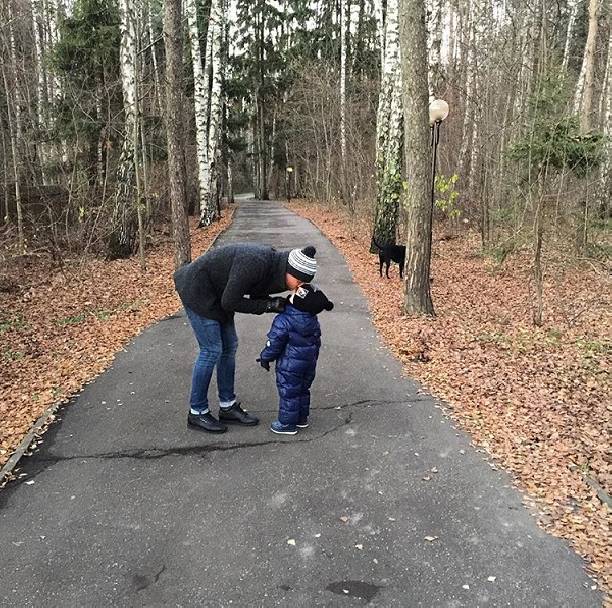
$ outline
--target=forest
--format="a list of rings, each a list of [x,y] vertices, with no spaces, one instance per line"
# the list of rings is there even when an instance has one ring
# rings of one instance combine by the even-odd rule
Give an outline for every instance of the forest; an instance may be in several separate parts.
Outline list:
[[[612,6],[609,0],[59,0],[0,0],[0,394],[0,465],[48,404],[67,398],[102,370],[130,337],[179,306],[170,287],[172,269],[188,262],[230,224],[240,194],[262,201],[279,200],[314,222],[344,255],[368,299],[376,327],[408,372],[450,403],[459,422],[511,473],[544,511],[543,526],[573,541],[606,585],[612,582],[607,526],[612,482],[605,428],[609,424],[611,203],[612,199]],[[406,280],[379,278],[377,244],[406,244]]]

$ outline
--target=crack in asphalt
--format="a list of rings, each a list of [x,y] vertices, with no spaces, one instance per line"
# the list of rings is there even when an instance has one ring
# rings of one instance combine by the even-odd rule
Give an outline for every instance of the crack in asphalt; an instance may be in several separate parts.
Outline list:
[[[50,457],[37,457],[39,462],[53,464],[78,460],[108,460],[121,459],[156,460],[171,456],[199,456],[203,457],[207,454],[214,452],[236,451],[244,449],[260,447],[271,445],[294,445],[298,443],[308,443],[319,440],[351,423],[353,415],[349,413],[341,422],[321,433],[300,439],[287,440],[273,439],[262,441],[235,443],[220,443],[214,444],[167,448],[163,449],[155,448],[145,448],[131,449],[105,453]],[[28,475],[28,479],[32,479],[36,475]],[[43,470],[36,472],[37,476]]]
[[[312,408],[312,411],[320,411],[341,410],[349,408],[362,408],[384,406],[421,403],[422,402],[429,402],[433,401],[433,398],[415,398],[413,399],[391,400],[385,400],[367,399],[345,404]],[[277,412],[278,408],[274,409],[266,410],[258,410],[258,413],[270,413]]]
[[[294,445],[298,443],[308,443],[322,439],[351,423],[353,414],[349,413],[342,421],[327,430],[317,434],[311,434],[300,439],[282,439],[278,438],[261,441],[234,443],[223,443],[165,448],[140,448],[128,449],[112,452],[107,452],[66,456],[48,456],[36,455],[36,461],[43,465],[37,470],[31,471],[23,480],[32,480],[51,466],[60,462],[68,462],[78,460],[112,460],[116,459],[157,460],[171,456],[179,456],[183,457],[198,456],[203,458],[208,454],[215,452],[235,451],[272,445]],[[426,398],[414,398],[412,399],[390,400],[364,399],[334,406],[315,408],[319,411],[342,410],[417,403],[430,400]],[[258,410],[264,412],[269,410]]]

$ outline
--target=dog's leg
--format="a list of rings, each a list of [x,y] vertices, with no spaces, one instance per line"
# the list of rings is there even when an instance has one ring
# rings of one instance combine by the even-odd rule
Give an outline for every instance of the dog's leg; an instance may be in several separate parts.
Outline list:
[[[389,279],[390,279],[389,273],[390,265],[391,262],[388,259],[386,262],[386,278]]]
[[[384,260],[382,256],[379,256],[380,267],[379,270],[380,276],[382,279],[383,275],[383,268]]]

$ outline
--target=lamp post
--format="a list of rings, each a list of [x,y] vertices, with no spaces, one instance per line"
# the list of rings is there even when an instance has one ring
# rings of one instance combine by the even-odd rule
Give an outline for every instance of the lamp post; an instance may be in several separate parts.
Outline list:
[[[439,99],[434,99],[429,106],[429,114],[431,130],[432,163],[431,190],[431,214],[433,215],[435,196],[435,184],[436,172],[437,150],[439,144],[441,123],[446,119],[449,113],[449,106],[446,101]]]
[[[291,181],[291,175],[293,172],[293,167],[287,165],[286,170],[286,193],[287,201],[289,204],[291,195],[290,191]]]

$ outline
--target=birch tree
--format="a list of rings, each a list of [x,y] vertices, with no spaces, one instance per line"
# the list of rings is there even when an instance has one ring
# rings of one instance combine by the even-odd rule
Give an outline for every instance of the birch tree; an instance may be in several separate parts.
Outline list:
[[[350,21],[350,3],[345,0],[340,0],[339,6],[340,14],[340,118],[340,132],[341,164],[343,193],[343,198],[347,196],[346,179],[346,104],[347,55],[347,32]]]
[[[165,85],[166,105],[165,119],[168,150],[168,169],[170,189],[171,216],[174,247],[174,261],[176,269],[191,261],[191,252],[188,221],[186,210],[186,179],[182,112],[183,86],[181,6],[180,0],[166,0],[164,6],[164,38],[166,58],[166,81]]]
[[[601,210],[607,213],[610,208],[610,202],[612,199],[612,28],[609,28],[606,69],[604,82],[605,84],[602,94],[603,103],[602,114],[602,127],[605,145],[604,156],[601,169],[599,190],[598,195],[598,202]],[[608,16],[609,26],[612,26],[612,12]]]
[[[211,49],[211,67],[212,81],[210,97],[210,123],[208,135],[208,158],[210,169],[210,180],[206,203],[207,215],[201,219],[201,225],[208,226],[219,217],[220,205],[220,180],[221,176],[220,165],[220,146],[223,103],[223,72],[224,66],[222,41],[225,29],[225,0],[212,0],[211,9],[211,17],[209,27],[213,29]]]
[[[135,145],[137,129],[136,86],[136,36],[134,8],[131,0],[119,0],[121,41],[120,46],[120,57],[121,79],[123,98],[123,112],[125,117],[121,155],[117,171],[117,179],[114,204],[113,223],[114,228],[109,245],[109,257],[114,258],[128,257],[132,252],[135,236],[134,218],[135,153]]]
[[[430,101],[441,95],[442,79],[441,53],[442,39],[442,28],[443,6],[442,0],[427,0],[428,26],[428,46],[429,84],[429,93]]]
[[[7,113],[12,160],[18,236],[18,251],[21,256],[25,253],[25,239],[20,179],[21,159],[21,153],[23,142],[23,128],[21,110],[23,102],[18,82],[18,67],[15,34],[15,23],[10,0],[7,4],[8,30],[8,55],[14,94],[11,101],[9,93],[9,81],[7,75],[7,70],[3,62],[2,69],[3,81],[7,98]]]
[[[208,153],[208,128],[209,90],[202,63],[202,54],[200,44],[200,35],[198,25],[196,0],[185,0],[185,10],[188,22],[194,84],[194,97],[196,140],[196,153],[198,174],[200,221],[200,225],[205,226],[210,224],[214,217],[214,210],[208,210],[208,197],[210,178],[210,171]],[[208,35],[212,35],[213,25],[209,22]],[[207,46],[207,54],[211,47]]]
[[[402,107],[402,83],[400,65],[400,52],[398,14],[398,0],[388,0],[385,23],[385,52],[384,63],[382,67],[381,84],[377,118],[376,176],[377,182],[377,193],[376,210],[373,240],[382,245],[395,243],[400,196],[402,187],[401,169],[402,131],[403,112]]]
[[[589,0],[589,9],[588,13],[589,17],[588,32],[581,69],[574,100],[574,112],[580,115],[580,123],[582,132],[586,132],[590,130],[594,82],[595,55],[598,30],[598,15],[600,0]]]
[[[568,20],[566,32],[563,57],[562,62],[562,72],[564,75],[567,71],[570,57],[570,51],[573,38],[574,28],[578,12],[579,4],[578,0],[568,0],[567,6],[568,14]]]

